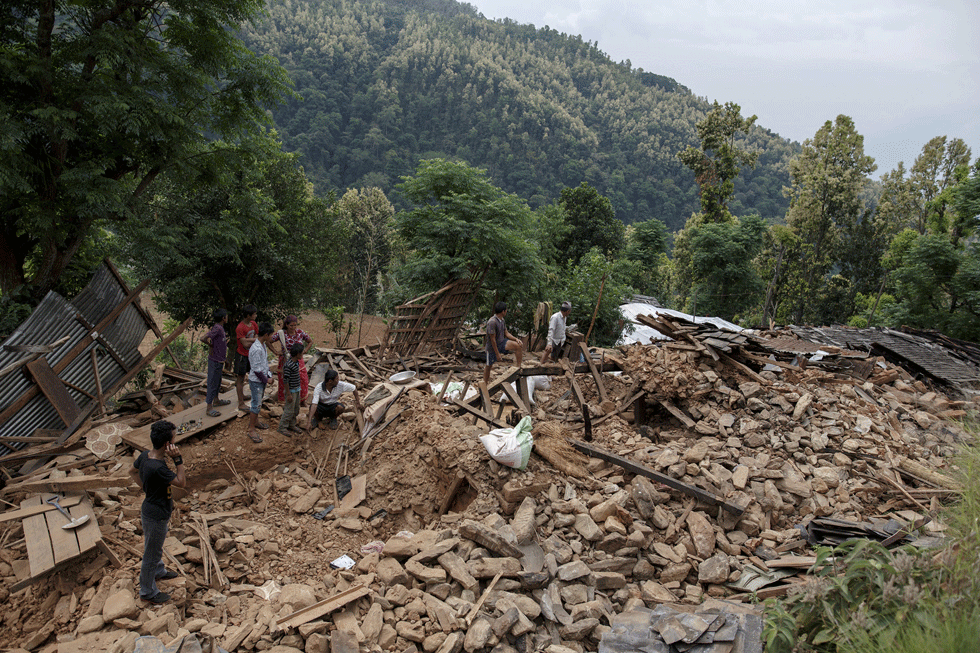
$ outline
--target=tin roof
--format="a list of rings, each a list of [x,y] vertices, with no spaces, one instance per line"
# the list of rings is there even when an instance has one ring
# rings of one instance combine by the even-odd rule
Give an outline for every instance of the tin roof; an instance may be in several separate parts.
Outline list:
[[[33,312],[0,346],[0,370],[16,362],[37,358],[37,354],[11,350],[16,345],[49,345],[67,336],[68,340],[42,356],[56,372],[73,401],[83,410],[97,398],[96,367],[102,390],[107,389],[142,361],[138,348],[151,325],[133,303],[128,304],[115,319],[98,333],[92,330],[126,299],[130,291],[104,262],[95,272],[91,281],[71,302],[51,291]],[[38,392],[34,379],[23,365],[0,378],[0,434],[7,436],[30,436],[38,429],[64,429],[65,425],[58,413],[43,393]],[[23,443],[0,443],[0,457],[23,447]],[[30,394],[34,394],[21,408],[11,411],[13,406]],[[95,367],[92,358],[91,351],[95,351]]]

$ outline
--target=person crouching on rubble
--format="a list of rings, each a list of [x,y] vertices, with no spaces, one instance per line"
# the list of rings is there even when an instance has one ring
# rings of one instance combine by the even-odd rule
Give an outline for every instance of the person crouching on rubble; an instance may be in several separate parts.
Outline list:
[[[268,424],[259,422],[259,415],[267,383],[273,380],[268,361],[268,351],[267,346],[273,335],[273,329],[271,324],[263,321],[258,328],[258,336],[249,349],[248,359],[251,370],[248,375],[251,397],[249,428],[249,437],[255,444],[263,441],[255,429],[268,429]]]
[[[505,320],[507,309],[506,302],[498,301],[494,307],[494,315],[487,321],[485,338],[486,362],[483,375],[484,383],[489,384],[492,367],[505,353],[514,353],[517,367],[521,367],[524,351],[523,342],[507,330]]]
[[[356,386],[346,382],[340,381],[336,370],[328,370],[322,382],[315,387],[310,407],[307,431],[317,426],[319,421],[323,419],[329,419],[328,426],[332,429],[338,428],[338,417],[348,409],[344,405],[338,402],[342,393],[349,392],[353,393],[354,405],[357,410],[361,410],[361,405]]]
[[[141,518],[144,537],[144,551],[139,580],[140,584],[139,597],[157,605],[169,600],[170,596],[157,588],[156,581],[176,578],[178,574],[173,571],[168,571],[162,561],[164,542],[167,536],[169,520],[173,509],[171,487],[185,488],[186,484],[186,472],[181,455],[173,440],[176,428],[170,421],[159,421],[151,425],[150,438],[153,449],[141,453],[130,470],[133,480],[139,483],[146,495],[141,508]],[[168,454],[175,464],[176,472],[170,470],[165,461]]]

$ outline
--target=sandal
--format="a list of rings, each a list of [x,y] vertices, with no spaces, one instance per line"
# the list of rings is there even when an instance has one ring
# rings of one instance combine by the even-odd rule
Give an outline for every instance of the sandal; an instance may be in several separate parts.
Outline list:
[[[220,417],[221,413],[217,410],[213,409],[206,413],[207,416],[212,417]]]
[[[260,422],[256,424],[256,428],[261,430],[265,430],[269,428],[269,424],[262,422]]]
[[[222,399],[218,399],[218,400],[214,402],[214,405],[219,406],[223,406],[230,405],[231,401],[229,400]]]
[[[263,443],[263,439],[256,433],[252,432],[248,434],[249,437],[253,443]]]

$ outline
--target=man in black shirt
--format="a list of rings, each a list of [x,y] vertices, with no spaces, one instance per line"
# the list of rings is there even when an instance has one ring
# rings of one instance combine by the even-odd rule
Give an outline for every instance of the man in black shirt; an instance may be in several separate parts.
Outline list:
[[[176,426],[168,421],[158,421],[151,426],[150,437],[153,449],[140,454],[130,472],[134,480],[139,483],[146,495],[140,512],[144,535],[144,553],[140,575],[140,598],[158,604],[167,602],[171,596],[158,590],[155,580],[175,578],[178,574],[166,569],[162,561],[164,543],[173,506],[171,487],[186,487],[186,474],[181,455],[173,441]],[[176,473],[170,470],[165,459],[166,454],[172,458],[176,468]]]

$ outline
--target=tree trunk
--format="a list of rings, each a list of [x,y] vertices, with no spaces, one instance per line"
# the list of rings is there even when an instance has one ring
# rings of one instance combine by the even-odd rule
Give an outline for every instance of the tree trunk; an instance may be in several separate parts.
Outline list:
[[[17,236],[12,220],[0,231],[0,293],[7,295],[25,283],[24,274],[24,262],[27,254],[31,249],[31,243],[29,238],[25,236]]]

